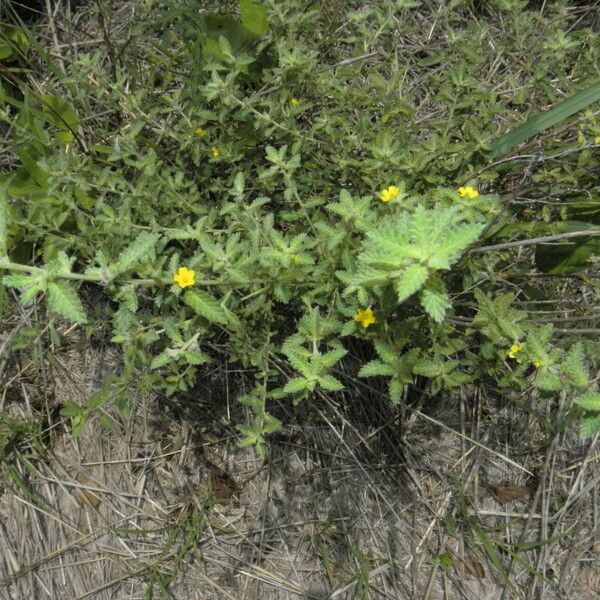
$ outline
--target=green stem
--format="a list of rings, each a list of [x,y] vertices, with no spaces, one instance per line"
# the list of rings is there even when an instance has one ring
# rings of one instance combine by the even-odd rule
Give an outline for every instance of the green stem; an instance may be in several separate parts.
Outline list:
[[[63,279],[92,282],[104,286],[109,285],[113,281],[106,281],[99,276],[65,272],[57,272],[59,273],[49,274],[51,279]],[[9,271],[34,274],[43,274],[48,276],[47,272],[41,268],[12,262],[8,259],[4,258],[0,258],[0,270],[4,269]],[[157,277],[158,278],[136,279],[125,280],[121,282],[127,285],[144,286],[169,285],[173,282],[169,279]],[[224,280],[197,280],[195,285],[202,286],[206,286],[227,285],[231,283]]]

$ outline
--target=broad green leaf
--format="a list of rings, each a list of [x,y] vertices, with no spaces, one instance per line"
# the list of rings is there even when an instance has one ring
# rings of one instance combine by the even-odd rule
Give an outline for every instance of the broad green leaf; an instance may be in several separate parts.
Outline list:
[[[589,392],[578,397],[574,402],[586,410],[596,412],[600,412],[600,393],[596,392]]]
[[[600,81],[597,81],[556,106],[530,119],[521,125],[513,129],[491,142],[491,159],[493,160],[507,153],[514,148],[549,128],[559,124],[566,119],[590,105],[600,100]]]
[[[42,108],[46,116],[47,121],[53,125],[58,129],[58,137],[60,141],[66,144],[72,143],[75,138],[74,133],[78,128],[78,121],[76,113],[66,101],[59,97],[54,95],[41,95],[43,103]]]
[[[451,307],[450,299],[444,289],[439,286],[432,286],[422,290],[420,299],[423,307],[433,320],[439,323],[443,321],[447,309]]]
[[[427,279],[429,272],[428,268],[426,266],[418,264],[413,264],[405,269],[396,281],[394,285],[398,296],[398,301],[402,302],[420,289]]]
[[[229,321],[226,312],[215,298],[206,292],[201,290],[190,290],[184,293],[184,300],[196,313],[212,322],[225,324]]]
[[[83,306],[75,290],[66,281],[48,282],[48,304],[50,309],[54,312],[74,322],[83,324],[87,322],[87,317]]]
[[[134,267],[145,260],[150,260],[153,256],[153,251],[156,244],[160,237],[158,234],[147,232],[141,232],[134,241],[121,255],[117,262],[109,267],[110,272],[113,277]]]
[[[269,26],[266,9],[259,3],[252,0],[240,0],[240,19],[242,24],[248,29],[257,35],[262,35],[268,30]]]
[[[562,243],[546,244],[537,244],[535,252],[535,259],[536,267],[541,271],[545,273],[560,274],[567,274],[579,271],[586,267],[593,256],[600,256],[600,236],[591,233],[589,237],[584,237],[573,240],[566,240]]]

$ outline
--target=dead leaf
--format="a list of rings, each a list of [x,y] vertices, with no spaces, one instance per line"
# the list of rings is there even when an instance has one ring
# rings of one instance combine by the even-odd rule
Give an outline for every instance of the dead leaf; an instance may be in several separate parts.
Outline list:
[[[94,508],[98,506],[100,502],[100,498],[97,492],[93,492],[93,491],[82,488],[77,488],[77,497],[80,503],[87,506]],[[76,478],[76,481],[83,486],[88,485],[92,485],[92,483],[81,471]]]
[[[501,505],[511,501],[517,500],[526,496],[530,493],[527,487],[514,484],[506,480],[505,480],[496,485],[491,485],[489,484],[485,485],[486,488]]]
[[[229,500],[238,492],[236,483],[228,473],[210,461],[207,462],[210,472],[212,494],[215,499],[220,500]]]
[[[455,565],[458,571],[463,575],[468,575],[475,578],[481,579],[485,578],[485,570],[482,563],[477,557],[472,555],[466,557],[463,559],[457,559]]]

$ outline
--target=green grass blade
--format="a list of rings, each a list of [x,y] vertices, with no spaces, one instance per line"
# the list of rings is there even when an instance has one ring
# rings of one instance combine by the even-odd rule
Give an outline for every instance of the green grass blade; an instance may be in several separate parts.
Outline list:
[[[521,125],[509,131],[491,142],[491,158],[495,159],[538,134],[558,124],[579,111],[600,100],[600,80],[599,80],[556,106],[530,119]]]

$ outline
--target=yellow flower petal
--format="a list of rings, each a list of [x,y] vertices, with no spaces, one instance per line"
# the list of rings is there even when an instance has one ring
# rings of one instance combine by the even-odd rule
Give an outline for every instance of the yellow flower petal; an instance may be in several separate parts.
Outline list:
[[[291,100],[290,98],[290,103],[293,107],[294,106],[298,105],[299,101],[297,100],[299,99],[293,98]]]
[[[202,128],[198,127],[199,128],[196,128],[194,132],[196,136],[201,137],[201,138],[205,136],[205,132]]]
[[[387,202],[397,197],[400,193],[400,189],[396,186],[392,185],[385,189],[380,192],[380,200],[383,202]]]
[[[460,186],[457,191],[462,198],[464,198],[475,199],[479,194],[477,190],[474,187],[470,186]]]
[[[534,367],[537,369],[539,369],[543,364],[544,363],[540,360],[535,360],[533,363]]]
[[[369,327],[372,324],[376,323],[376,319],[372,311],[369,307],[368,309],[360,310],[357,312],[354,318],[358,322],[365,328]]]
[[[173,282],[181,288],[192,286],[195,284],[195,273],[193,270],[186,267],[180,267],[177,272],[173,276]]]
[[[524,350],[524,346],[520,344],[513,344],[509,349],[507,352],[508,357],[512,359],[515,359],[516,354]]]
[[[214,147],[211,150],[211,152],[212,156],[216,158],[216,157],[220,156],[220,151],[218,148]]]

